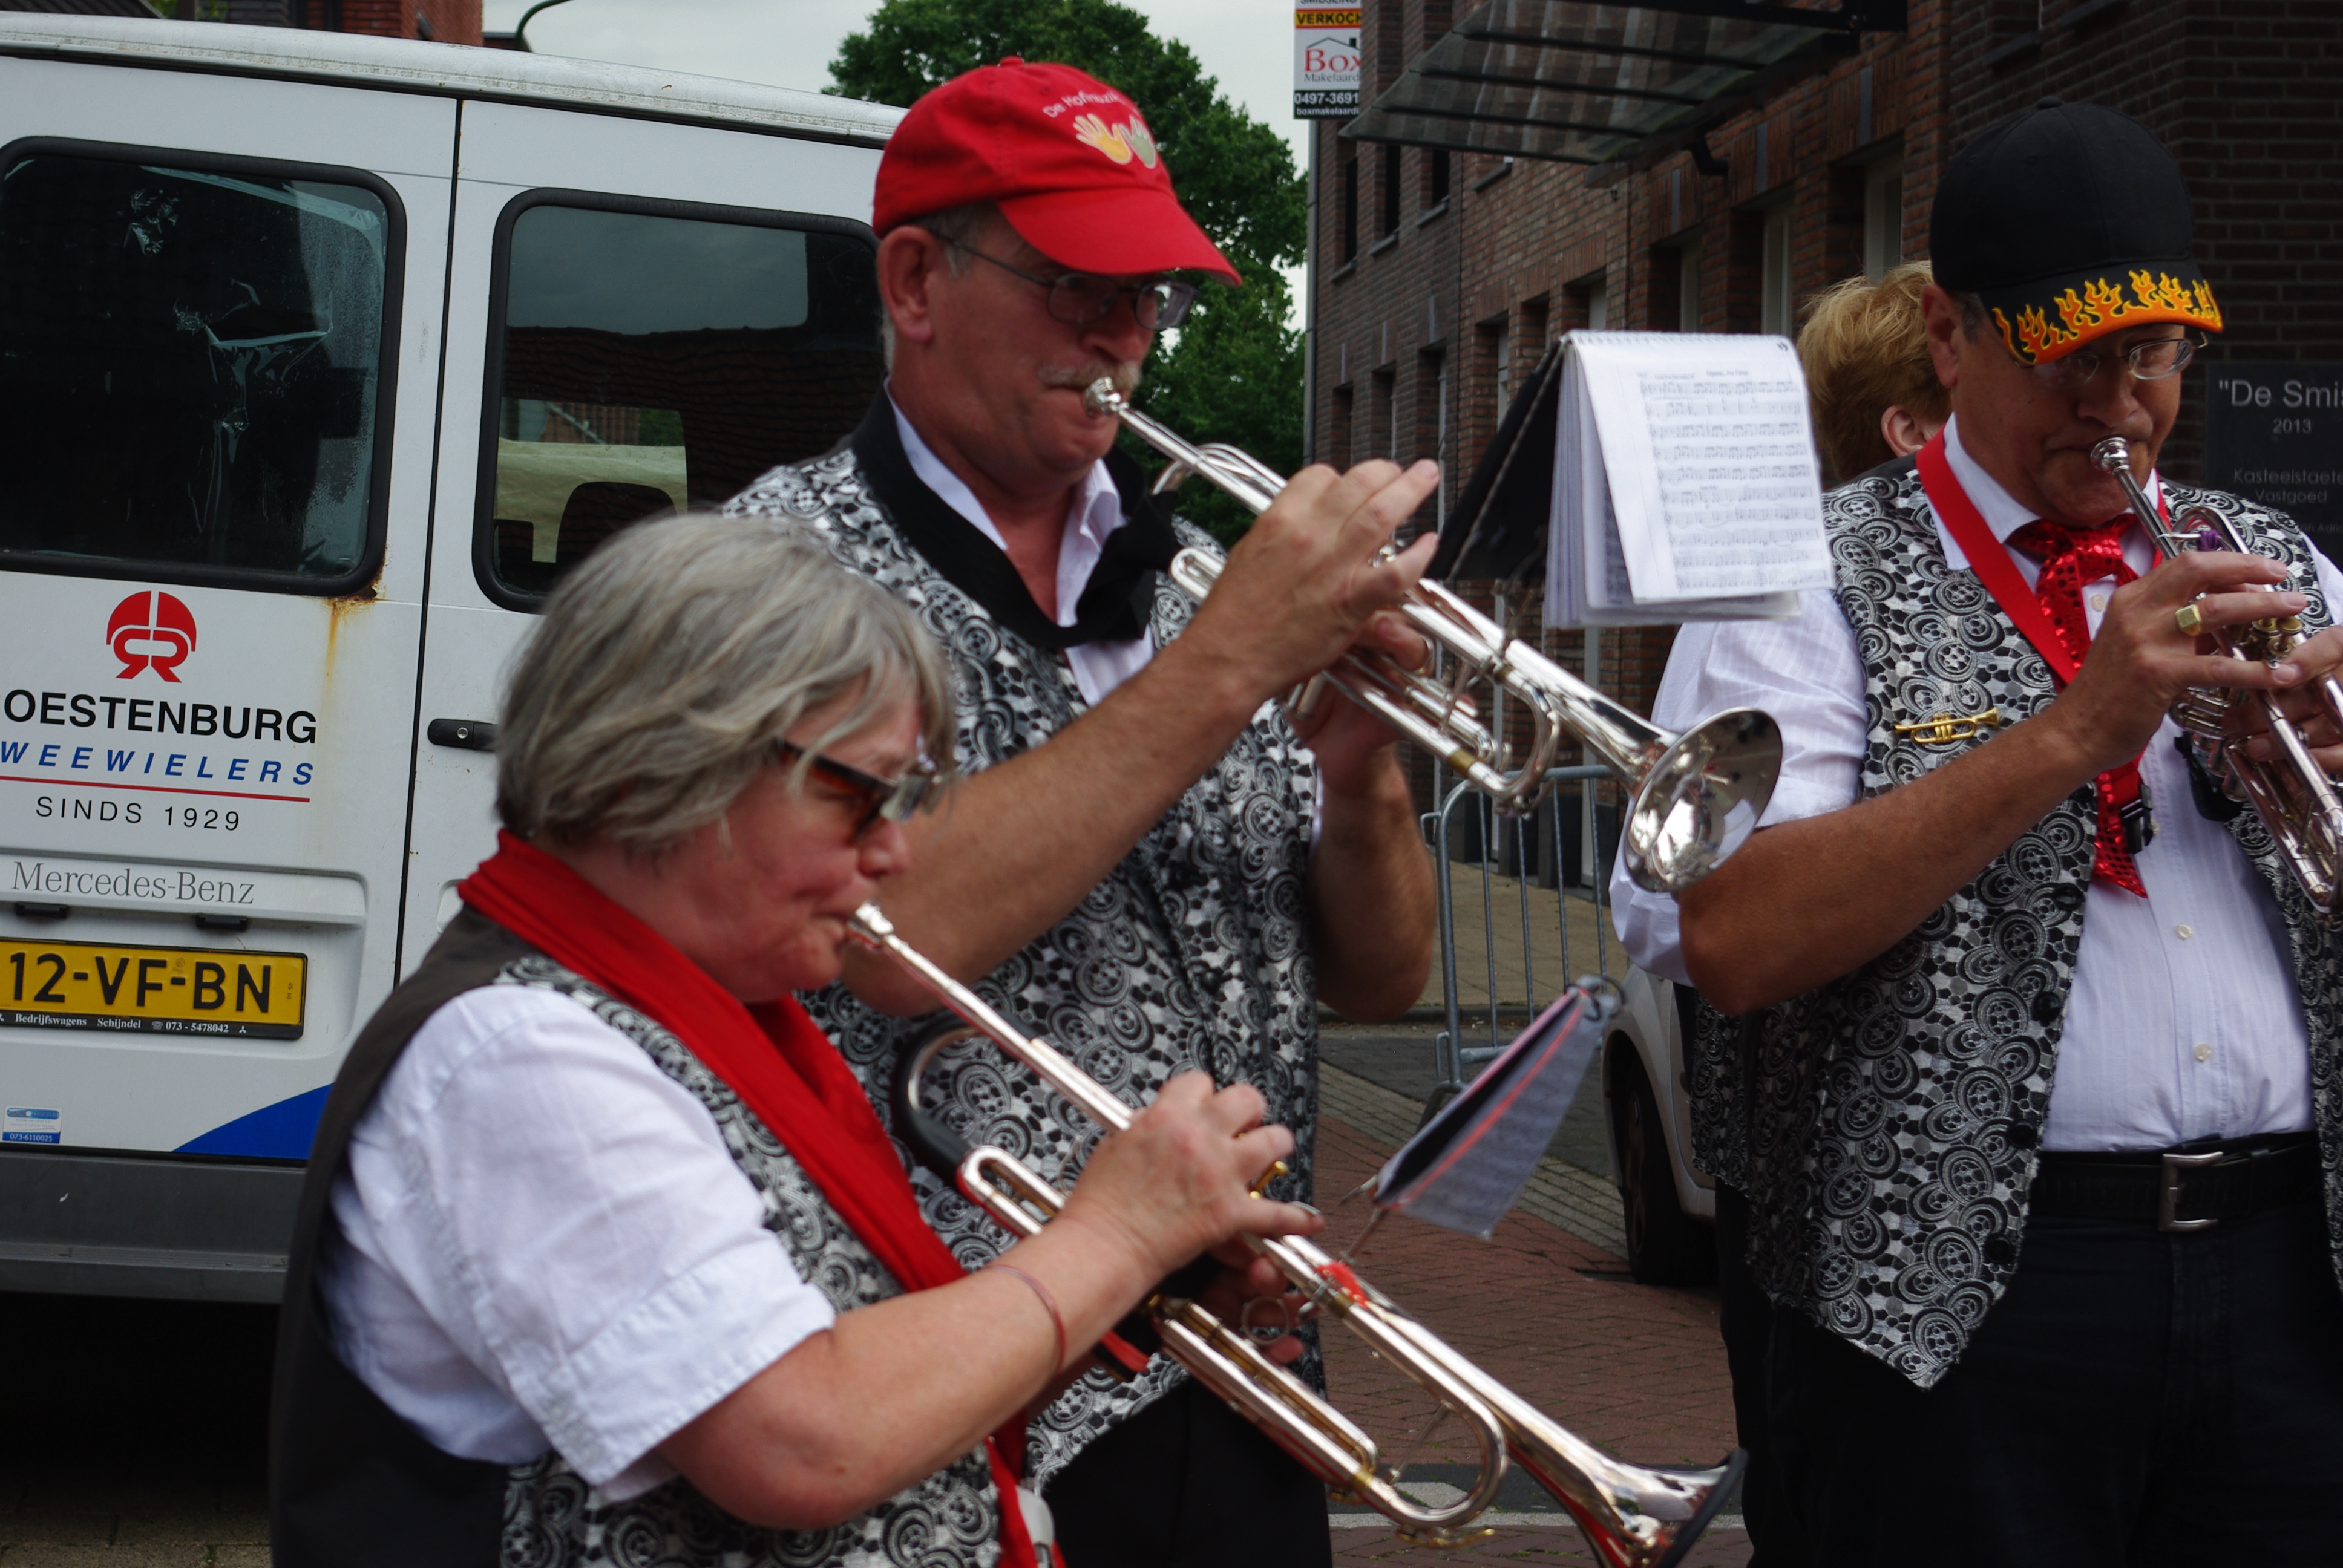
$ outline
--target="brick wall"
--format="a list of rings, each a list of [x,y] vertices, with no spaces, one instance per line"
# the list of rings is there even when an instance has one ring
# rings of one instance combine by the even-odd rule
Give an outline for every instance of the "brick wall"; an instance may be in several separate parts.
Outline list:
[[[1865,187],[1887,159],[1901,163],[1901,255],[1924,257],[1937,174],[1956,149],[1991,122],[2050,93],[2133,113],[2174,148],[2188,176],[2197,212],[2197,249],[2228,323],[2211,357],[2343,361],[2343,12],[2328,0],[1911,0],[1905,33],[1864,35],[1856,52],[1781,88],[1715,127],[1709,141],[1725,171],[1704,175],[1688,151],[1592,180],[1581,166],[1453,153],[1446,203],[1429,214],[1413,194],[1427,188],[1431,152],[1401,148],[1402,221],[1385,236],[1375,183],[1384,149],[1339,140],[1337,121],[1317,124],[1319,232],[1312,270],[1316,455],[1323,458],[1441,456],[1452,502],[1495,428],[1502,401],[1553,337],[1586,324],[1598,285],[1609,327],[1757,331],[1766,218],[1778,207],[1789,213],[1791,294],[1799,299],[1864,267]],[[1365,0],[1370,88],[1387,85],[1449,25],[1447,0]],[[1602,634],[1602,685],[1646,712],[1674,632],[1660,627]],[[2165,463],[2177,476],[2200,469],[2206,376],[2197,372]],[[1345,247],[1341,164],[1362,159],[1354,242]],[[1401,412],[1402,451],[1364,424],[1381,398]],[[1579,669],[1579,633],[1544,634],[1550,649]],[[1437,379],[1444,367],[1447,443],[1435,453]]]
[[[1863,165],[1902,150],[1906,161],[1905,249],[1918,248],[1943,132],[1939,98],[1944,0],[1914,0],[1910,33],[1867,37],[1858,53],[1725,123],[1710,140],[1726,173],[1704,176],[1686,152],[1596,185],[1582,166],[1452,153],[1447,202],[1430,209],[1411,198],[1394,232],[1380,232],[1378,206],[1362,191],[1355,235],[1346,247],[1339,165],[1353,156],[1379,169],[1383,148],[1342,142],[1332,121],[1317,126],[1320,204],[1313,347],[1320,457],[1441,457],[1445,498],[1452,503],[1495,428],[1503,402],[1555,336],[1587,326],[1598,297],[1608,327],[1676,328],[1684,316],[1686,251],[1692,252],[1696,324],[1704,330],[1756,330],[1761,317],[1760,248],[1769,209],[1791,207],[1794,290],[1804,295],[1861,266]],[[1441,35],[1450,7],[1423,0],[1367,0],[1367,60],[1385,83]],[[1599,644],[1601,685],[1646,712],[1674,635],[1669,627],[1603,632]],[[1393,454],[1356,434],[1344,450],[1342,407],[1360,412],[1383,395],[1397,403],[1414,444]],[[1540,633],[1533,603],[1526,626],[1567,668],[1584,668],[1580,632]],[[1413,194],[1430,185],[1432,151],[1410,147],[1399,151],[1403,187]],[[1424,436],[1441,424],[1423,405],[1441,393],[1435,372],[1445,367],[1448,443],[1438,452]],[[1487,585],[1458,585],[1486,604]]]
[[[429,36],[440,42],[474,45],[482,44],[482,0],[339,0],[338,6],[329,6],[327,0],[295,0],[303,12],[298,25],[317,29],[327,25],[328,9],[337,10],[340,32],[413,38]]]
[[[1954,21],[1953,133],[1957,142],[2047,94],[2112,106],[2141,120],[2175,151],[2189,181],[2197,222],[2196,251],[2223,309],[2225,327],[2206,358],[2343,362],[2343,8],[2328,0],[2043,0],[2016,15],[1962,14]],[[2201,470],[2207,373],[2192,371],[2180,420],[2160,462],[2177,477]]]

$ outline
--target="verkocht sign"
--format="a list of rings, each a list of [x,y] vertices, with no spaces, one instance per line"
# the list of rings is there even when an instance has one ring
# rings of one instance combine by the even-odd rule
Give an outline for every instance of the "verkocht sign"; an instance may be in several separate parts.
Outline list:
[[[1295,117],[1350,117],[1360,108],[1362,9],[1358,8],[1296,7],[1295,12],[1295,64],[1293,113]]]

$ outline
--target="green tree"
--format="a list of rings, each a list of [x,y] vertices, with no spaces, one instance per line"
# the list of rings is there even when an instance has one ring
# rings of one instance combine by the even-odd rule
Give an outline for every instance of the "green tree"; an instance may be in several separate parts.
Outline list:
[[[1301,262],[1306,237],[1306,189],[1282,137],[1224,97],[1183,44],[1154,37],[1141,14],[1110,0],[883,0],[863,31],[845,37],[831,65],[832,92],[900,106],[955,75],[1009,55],[1071,65],[1126,92],[1143,111],[1184,206],[1247,279],[1241,290],[1209,281],[1186,322],[1156,347],[1138,402],[1193,441],[1232,441],[1286,473],[1301,466],[1303,372],[1301,337],[1285,327],[1291,296],[1278,266]],[[1180,492],[1180,511],[1226,539],[1240,534],[1251,517],[1200,479]]]

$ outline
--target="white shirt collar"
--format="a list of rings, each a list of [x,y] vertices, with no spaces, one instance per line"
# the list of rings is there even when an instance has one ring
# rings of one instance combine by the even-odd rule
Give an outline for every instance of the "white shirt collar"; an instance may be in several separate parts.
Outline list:
[[[2013,532],[2036,519],[2036,515],[2015,498],[1967,452],[1959,438],[1956,414],[1947,419],[1943,430],[1947,464],[1995,538],[2005,542]],[[1970,565],[1965,552],[1939,518],[1938,531],[1948,566],[1957,571]],[[2146,487],[2151,502],[2161,506],[2160,477],[2152,470]],[[2127,536],[2127,546],[2132,542],[2132,536]]]
[[[1056,624],[1069,628],[1077,621],[1079,603],[1100,559],[1108,538],[1126,522],[1119,494],[1103,460],[1094,463],[1077,489],[1059,548]],[[888,396],[901,443],[914,474],[951,508],[1006,553],[1006,541],[970,487],[938,458],[891,397]]]

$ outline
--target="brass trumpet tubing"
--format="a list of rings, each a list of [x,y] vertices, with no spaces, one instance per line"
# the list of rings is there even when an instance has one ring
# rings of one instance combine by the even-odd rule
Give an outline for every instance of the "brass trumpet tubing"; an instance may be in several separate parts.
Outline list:
[[[2200,759],[2228,791],[2253,807],[2322,923],[2331,927],[2343,920],[2343,899],[2338,899],[2338,860],[2343,858],[2343,799],[2273,694],[2257,689],[2249,694],[2281,755],[2265,759],[2253,759],[2230,742],[2227,723],[2242,694],[2237,689],[2196,689],[2186,691],[2169,710],[2176,723],[2188,732]],[[2227,550],[2247,553],[2226,518],[2205,508],[2189,508],[2168,525],[2130,470],[2128,441],[2110,436],[2091,448],[2092,462],[2117,480],[2135,515],[2167,558],[2200,548],[2199,534],[2209,530]],[[2298,619],[2284,616],[2237,627],[2209,628],[2218,649],[2231,657],[2269,664],[2279,661],[2302,641]],[[2328,674],[2311,687],[2330,723],[2343,731],[2343,684]]]
[[[1495,741],[1483,729],[1461,719],[1443,720],[1455,709],[1441,689],[1394,668],[1388,669],[1350,652],[1327,675],[1329,684],[1468,779],[1477,788],[1495,795],[1513,788],[1505,776],[1490,765],[1496,749]],[[1190,548],[1177,554],[1167,574],[1178,588],[1201,602],[1218,579],[1220,563],[1204,551]],[[1299,717],[1297,698],[1288,698],[1288,711]]]
[[[1621,840],[1624,862],[1635,884],[1654,891],[1680,892],[1727,855],[1735,808],[1746,804],[1751,828],[1770,797],[1780,766],[1779,733],[1771,718],[1749,709],[1719,715],[1681,736],[1663,731],[1537,653],[1437,582],[1424,580],[1397,607],[1426,638],[1457,659],[1462,673],[1523,703],[1533,733],[1522,767],[1508,769],[1502,739],[1467,718],[1450,692],[1380,656],[1348,655],[1323,678],[1458,771],[1503,815],[1523,815],[1542,799],[1565,733],[1577,736],[1632,791]],[[1202,476],[1258,514],[1272,504],[1286,480],[1255,457],[1222,443],[1199,447],[1131,407],[1106,379],[1085,389],[1084,403],[1094,413],[1113,415],[1170,459],[1153,488],[1166,494],[1192,476]],[[1218,563],[1192,549],[1173,561],[1168,575],[1185,591],[1202,599],[1218,578]]]
[[[1611,1459],[1554,1422],[1360,1282],[1345,1264],[1304,1238],[1246,1239],[1293,1287],[1463,1420],[1481,1450],[1480,1475],[1465,1498],[1443,1508],[1417,1504],[1379,1473],[1380,1452],[1371,1437],[1194,1302],[1158,1301],[1151,1306],[1167,1348],[1180,1362],[1323,1479],[1359,1496],[1394,1522],[1408,1539],[1433,1545],[1459,1545],[1473,1536],[1466,1525],[1493,1502],[1512,1456],[1570,1510],[1605,1560],[1616,1568],[1663,1568],[1677,1560],[1719,1503],[1735,1465],[1704,1472],[1645,1471]],[[1108,1130],[1127,1128],[1133,1112],[1046,1040],[1029,1036],[903,940],[877,905],[864,905],[850,925],[855,938],[903,965],[965,1020]],[[961,1189],[1017,1234],[1033,1235],[1063,1203],[1054,1188],[1003,1151],[974,1151],[961,1167]]]
[[[1436,1390],[1444,1402],[1463,1410],[1475,1431],[1486,1433],[1480,1484],[1457,1503],[1428,1508],[1400,1493],[1379,1473],[1380,1452],[1373,1438],[1239,1334],[1192,1301],[1151,1302],[1165,1350],[1231,1406],[1272,1434],[1321,1480],[1378,1508],[1418,1537],[1439,1544],[1468,1538],[1451,1533],[1490,1505],[1505,1473],[1506,1451],[1494,1416],[1469,1396],[1455,1400]],[[960,1168],[960,1187],[1007,1229],[1027,1239],[1038,1235],[1063,1205],[1060,1193],[1029,1167],[996,1146],[973,1149]],[[1403,1365],[1412,1358],[1396,1346],[1393,1359]]]

